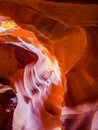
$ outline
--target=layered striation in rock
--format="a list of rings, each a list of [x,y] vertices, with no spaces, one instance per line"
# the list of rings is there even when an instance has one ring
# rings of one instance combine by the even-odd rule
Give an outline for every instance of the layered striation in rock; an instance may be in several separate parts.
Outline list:
[[[84,2],[78,2],[59,1],[31,0],[26,0],[22,1],[16,0],[0,0],[0,67],[0,129],[3,130],[71,130],[97,130],[98,128],[97,122],[98,122],[97,116],[98,114],[98,105],[97,101],[98,97],[98,63],[97,59],[98,55],[98,42],[97,38],[98,28],[98,5],[94,3]]]

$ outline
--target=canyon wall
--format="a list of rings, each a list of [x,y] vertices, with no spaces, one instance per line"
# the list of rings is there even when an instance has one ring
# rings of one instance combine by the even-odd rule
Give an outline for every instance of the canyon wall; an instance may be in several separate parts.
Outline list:
[[[98,55],[98,42],[97,38],[98,28],[98,6],[96,1],[90,2],[85,1],[81,2],[55,1],[35,0],[26,0],[22,1],[16,0],[0,0],[0,61],[1,59],[0,68],[0,113],[4,113],[0,118],[0,129],[5,130],[23,130],[62,130],[60,129],[69,130],[97,130],[98,128],[97,122],[98,122],[97,116],[98,105],[97,101],[98,95],[98,87],[97,89],[98,81],[98,63],[97,59]]]

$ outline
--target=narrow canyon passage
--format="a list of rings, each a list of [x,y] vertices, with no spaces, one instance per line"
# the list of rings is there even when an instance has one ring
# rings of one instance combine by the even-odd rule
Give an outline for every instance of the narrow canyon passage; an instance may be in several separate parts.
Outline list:
[[[98,41],[97,37],[98,31],[98,6],[96,2],[81,2],[55,1],[41,0],[37,1],[31,0],[27,0],[23,1],[15,0],[7,1],[9,0],[0,0],[0,6],[1,4],[0,13],[0,130],[98,130],[98,121],[97,117],[98,113],[98,62],[97,58],[98,56]]]

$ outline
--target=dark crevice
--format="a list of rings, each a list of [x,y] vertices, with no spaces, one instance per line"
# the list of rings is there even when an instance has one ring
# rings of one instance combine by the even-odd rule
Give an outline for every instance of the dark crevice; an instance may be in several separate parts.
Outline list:
[[[93,3],[98,4],[98,0],[80,0],[82,1],[78,0],[46,0],[44,1],[54,2],[67,3],[74,3],[78,4],[76,3],[87,4],[95,4]]]

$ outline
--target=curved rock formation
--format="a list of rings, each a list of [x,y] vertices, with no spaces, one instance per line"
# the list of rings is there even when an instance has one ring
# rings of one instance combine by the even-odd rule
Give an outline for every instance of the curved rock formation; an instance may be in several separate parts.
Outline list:
[[[98,63],[97,59],[98,55],[97,35],[98,29],[98,5],[94,3],[85,2],[81,3],[70,3],[62,1],[60,2],[56,1],[36,0],[26,0],[22,1],[16,0],[0,0],[0,61],[1,59],[0,68],[0,95],[1,93],[0,102],[0,112],[5,114],[2,115],[4,116],[0,116],[0,129],[5,130],[59,130],[63,129],[68,130],[97,130],[98,128],[97,121],[98,123],[97,115],[98,105],[97,101],[98,95],[98,91],[97,87],[98,83]],[[7,95],[4,93],[8,93]],[[3,105],[8,104],[5,106]]]

